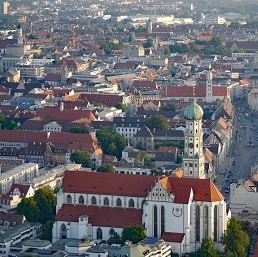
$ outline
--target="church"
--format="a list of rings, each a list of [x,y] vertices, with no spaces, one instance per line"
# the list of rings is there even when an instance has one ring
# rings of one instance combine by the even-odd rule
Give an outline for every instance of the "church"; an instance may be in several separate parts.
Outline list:
[[[138,224],[143,226],[147,236],[161,238],[172,247],[172,252],[178,253],[181,257],[183,253],[195,252],[200,246],[203,238],[207,236],[214,240],[217,249],[222,250],[221,237],[225,231],[231,215],[226,206],[225,198],[213,182],[206,178],[204,163],[202,122],[203,110],[194,99],[191,104],[185,108],[184,114],[186,121],[185,141],[182,170],[178,170],[171,175],[158,177],[154,176],[76,171],[66,171],[61,189],[57,195],[56,217],[52,232],[54,242],[64,238],[89,239],[98,242],[108,239],[116,233],[121,234],[124,227]]]

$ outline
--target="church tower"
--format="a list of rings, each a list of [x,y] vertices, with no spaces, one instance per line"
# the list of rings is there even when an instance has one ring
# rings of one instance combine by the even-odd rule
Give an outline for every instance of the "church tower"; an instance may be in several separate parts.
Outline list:
[[[203,151],[203,139],[202,124],[203,110],[196,102],[194,98],[192,102],[189,106],[187,106],[184,112],[184,116],[186,120],[185,141],[184,153],[183,158],[183,165],[184,177],[192,178],[196,178],[205,179],[205,166],[204,168],[205,161]]]
[[[206,102],[212,102],[213,100],[212,83],[213,85],[212,81],[212,77],[211,66],[209,66],[209,69],[206,75]]]

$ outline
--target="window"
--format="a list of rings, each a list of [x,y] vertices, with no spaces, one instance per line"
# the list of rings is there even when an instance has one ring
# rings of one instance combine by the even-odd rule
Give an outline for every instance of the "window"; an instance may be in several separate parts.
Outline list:
[[[79,204],[84,204],[84,199],[82,195],[79,197]]]
[[[104,206],[109,206],[109,200],[106,196],[104,199]]]
[[[94,195],[91,199],[91,205],[96,205],[97,203],[96,197]]]
[[[97,239],[102,239],[102,230],[103,229],[99,228],[97,230]]]
[[[154,237],[157,237],[158,236],[157,231],[158,233],[157,228],[158,228],[157,217],[157,206],[154,206],[154,210],[153,208],[154,213],[153,218],[154,216],[154,227],[153,225],[154,229]]]
[[[164,231],[165,233],[165,210],[163,205],[161,208],[161,236]]]
[[[215,242],[218,241],[218,208],[216,205],[214,208],[214,240]]]
[[[208,221],[208,206],[204,206],[203,211],[203,235],[204,237],[208,237],[208,224],[209,226]]]
[[[111,236],[115,235],[115,232],[113,228],[111,228],[109,232],[110,237]]]
[[[69,195],[67,195],[67,199],[66,199],[68,204],[71,204],[72,202],[72,197]]]
[[[196,213],[195,220],[196,232],[196,236],[195,234],[196,238],[196,242],[197,240],[199,243],[200,239],[200,207],[198,206],[196,206]]]
[[[122,206],[122,202],[120,198],[119,197],[116,201],[116,205],[117,207],[121,207]]]
[[[131,199],[129,201],[129,208],[134,208],[134,201],[135,200]]]

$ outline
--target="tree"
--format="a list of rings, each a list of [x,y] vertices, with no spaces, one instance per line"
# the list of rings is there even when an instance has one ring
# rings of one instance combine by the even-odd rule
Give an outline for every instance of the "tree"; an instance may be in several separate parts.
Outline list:
[[[18,205],[16,211],[17,209],[18,214],[23,215],[24,215],[27,221],[32,222],[37,222],[39,217],[39,209],[35,200],[33,197],[28,197],[30,198],[23,198],[19,204]]]
[[[42,230],[42,234],[41,239],[43,240],[47,240],[52,241],[52,234],[53,220],[51,220],[47,221],[44,225],[43,223]]]
[[[106,126],[103,127],[97,131],[96,136],[100,143],[103,151],[105,154],[114,155],[118,158],[120,158],[122,154],[122,150],[123,150],[126,144],[125,138],[117,132],[116,132],[115,128]]]
[[[87,134],[87,132],[85,128],[82,128],[78,126],[74,127],[73,126],[70,130],[71,133],[74,133]]]
[[[115,104],[115,107],[118,109],[122,109],[120,110],[125,111],[126,105],[121,103],[122,102],[117,102],[119,103]]]
[[[36,203],[39,210],[39,216],[38,221],[44,224],[48,221],[50,220],[54,220],[55,215],[55,211],[54,208],[56,205],[56,198],[53,191],[48,187],[44,187],[37,190],[34,195],[34,199]]]
[[[143,152],[139,152],[134,160],[135,165],[138,165],[143,161],[144,166],[151,166],[151,160],[148,154]]]
[[[148,128],[152,130],[155,129],[165,130],[170,128],[171,127],[167,120],[166,119],[163,115],[154,115],[150,117],[145,120],[145,124]]]
[[[175,103],[171,102],[166,104],[162,106],[161,105],[161,110],[166,111],[173,111],[177,108],[176,107]]]
[[[103,164],[99,167],[98,167],[97,171],[100,172],[105,172],[114,173],[115,171],[115,169],[113,165],[111,164]]]
[[[114,234],[114,235],[109,238],[108,243],[109,245],[114,244],[122,244],[122,240],[119,234],[117,233]]]
[[[82,151],[78,150],[74,152],[73,152],[70,157],[71,161],[76,163],[78,164],[82,164],[83,167],[89,167],[87,168],[91,167],[92,163],[91,162],[91,156],[89,152],[87,151]]]
[[[247,253],[247,251],[250,240],[247,234],[243,230],[240,222],[236,219],[235,218],[231,218],[228,224],[227,229],[223,235],[222,238],[222,242],[225,247],[225,249],[224,250],[227,256],[238,257],[246,257]]]
[[[198,251],[198,256],[201,257],[218,257],[218,253],[216,249],[215,248],[215,244],[213,240],[210,238],[207,237],[203,238],[202,242],[201,247]]]
[[[130,227],[125,227],[122,232],[122,242],[124,242],[128,240],[135,244],[142,240],[146,237],[143,226],[139,225],[135,225]]]

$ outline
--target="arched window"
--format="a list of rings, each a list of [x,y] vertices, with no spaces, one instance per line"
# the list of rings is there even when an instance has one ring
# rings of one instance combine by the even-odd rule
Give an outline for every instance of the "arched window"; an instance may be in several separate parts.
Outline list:
[[[201,207],[197,206],[196,207],[195,213],[196,211],[195,219],[195,223],[196,237],[196,241],[198,241],[199,243],[200,239],[200,208]]]
[[[109,206],[109,200],[106,196],[104,199],[104,206]]]
[[[154,237],[155,237],[159,236],[157,234],[158,230],[157,232],[158,226],[157,211],[157,206],[155,205],[153,209],[153,219],[154,223],[153,221],[154,229]]]
[[[97,203],[96,197],[94,195],[91,199],[91,205],[96,205]]]
[[[163,205],[161,208],[161,220],[160,218],[161,222],[161,236],[164,231],[165,233],[165,209]]]
[[[119,197],[116,201],[116,205],[117,207],[121,207],[122,206],[122,202],[120,198]]]
[[[203,211],[203,237],[208,237],[208,224],[209,226],[208,221],[208,206],[204,206]]]
[[[60,238],[62,239],[66,239],[67,237],[67,232],[66,225],[64,224],[62,224],[60,230]]]
[[[131,199],[129,201],[129,208],[134,208],[134,201],[135,200]]]
[[[79,200],[79,204],[84,204],[84,197],[81,195],[80,194]]]
[[[114,236],[115,234],[115,232],[113,228],[111,228],[109,232],[110,237],[111,236]]]
[[[214,208],[214,241],[216,242],[218,239],[218,208],[216,205]]]
[[[72,203],[72,199],[71,195],[67,195],[67,198],[66,199],[68,204],[71,204]]]
[[[97,239],[102,239],[102,230],[103,229],[99,228],[97,230]]]

